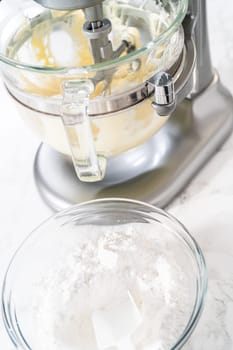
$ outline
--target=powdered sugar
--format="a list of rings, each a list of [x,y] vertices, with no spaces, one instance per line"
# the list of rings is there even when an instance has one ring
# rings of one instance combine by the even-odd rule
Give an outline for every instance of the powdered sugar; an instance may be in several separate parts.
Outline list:
[[[127,320],[130,328],[133,323],[137,325],[136,329],[129,335],[131,344],[137,350],[148,349],[152,348],[161,350],[170,349],[184,330],[192,311],[194,300],[195,281],[191,281],[189,272],[191,268],[185,259],[182,244],[177,243],[173,236],[168,234],[164,235],[161,229],[156,232],[155,225],[136,223],[132,225],[110,226],[84,226],[73,228],[84,237],[81,241],[73,236],[73,244],[57,264],[44,274],[43,278],[35,285],[35,297],[33,302],[35,327],[32,342],[32,350],[63,350],[97,350],[97,337],[93,325],[93,313],[101,314],[98,310],[111,309],[111,305],[117,305],[120,300],[124,300],[124,308],[135,305],[140,315],[140,322],[135,322],[131,319]],[[124,315],[124,309],[119,313],[125,319],[128,314]],[[124,296],[130,295],[129,300]]]

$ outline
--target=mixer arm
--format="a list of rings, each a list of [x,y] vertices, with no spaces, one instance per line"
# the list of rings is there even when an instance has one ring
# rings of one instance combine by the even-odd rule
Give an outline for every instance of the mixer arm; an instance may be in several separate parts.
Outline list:
[[[208,34],[207,16],[206,5],[206,0],[189,0],[189,10],[188,15],[192,17],[195,23],[193,27],[193,35],[195,43],[196,49],[196,65],[193,76],[194,80],[193,95],[201,93],[212,81],[214,76],[211,62],[209,45]]]

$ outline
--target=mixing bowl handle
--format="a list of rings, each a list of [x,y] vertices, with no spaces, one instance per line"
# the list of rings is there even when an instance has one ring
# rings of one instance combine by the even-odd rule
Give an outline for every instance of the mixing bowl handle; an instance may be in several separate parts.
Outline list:
[[[71,80],[63,82],[63,99],[61,111],[61,115],[71,151],[73,163],[77,176],[81,181],[90,182],[98,181],[102,180],[105,174],[106,164],[106,159],[101,156],[97,156],[96,151],[88,112],[89,106],[89,97],[94,88],[92,82],[89,80]]]

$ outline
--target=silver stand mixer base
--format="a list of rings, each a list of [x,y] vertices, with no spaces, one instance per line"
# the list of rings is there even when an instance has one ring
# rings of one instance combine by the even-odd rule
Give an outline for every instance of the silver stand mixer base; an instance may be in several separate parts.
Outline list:
[[[55,210],[60,210],[72,204],[103,197],[124,197],[149,202],[159,207],[164,207],[178,194],[210,157],[215,152],[231,133],[233,125],[233,103],[231,95],[221,84],[216,74],[211,85],[197,97],[191,100],[187,99],[180,104],[172,116],[156,135],[144,144],[119,156],[111,158],[108,162],[106,177],[101,183],[84,183],[79,181],[76,176],[70,159],[53,150],[45,145],[40,146],[35,159],[34,168],[34,174],[37,187],[41,196],[48,206]]]

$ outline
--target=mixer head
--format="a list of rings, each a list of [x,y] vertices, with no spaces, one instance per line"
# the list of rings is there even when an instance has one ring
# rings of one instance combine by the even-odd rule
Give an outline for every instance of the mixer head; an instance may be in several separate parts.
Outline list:
[[[51,9],[62,10],[66,10],[83,9],[92,7],[97,5],[101,3],[103,0],[57,0],[34,0],[38,3],[44,7],[50,8]]]

